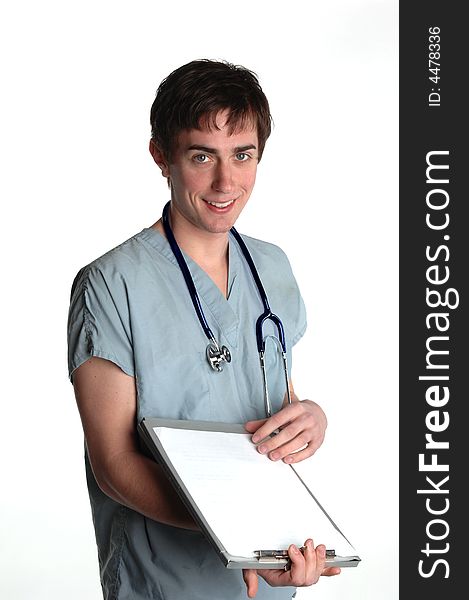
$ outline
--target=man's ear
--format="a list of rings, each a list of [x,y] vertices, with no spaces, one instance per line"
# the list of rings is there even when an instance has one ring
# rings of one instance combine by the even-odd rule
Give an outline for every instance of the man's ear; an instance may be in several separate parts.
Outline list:
[[[152,138],[149,143],[149,150],[155,162],[159,167],[163,176],[168,179],[170,175],[169,164],[162,151],[156,144]]]

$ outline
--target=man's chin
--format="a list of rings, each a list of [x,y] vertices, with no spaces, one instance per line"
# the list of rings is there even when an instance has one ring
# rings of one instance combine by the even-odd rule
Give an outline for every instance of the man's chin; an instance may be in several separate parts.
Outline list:
[[[227,234],[234,225],[237,219],[230,215],[230,217],[226,216],[227,217],[220,216],[214,219],[210,219],[206,224],[206,231],[215,234]]]

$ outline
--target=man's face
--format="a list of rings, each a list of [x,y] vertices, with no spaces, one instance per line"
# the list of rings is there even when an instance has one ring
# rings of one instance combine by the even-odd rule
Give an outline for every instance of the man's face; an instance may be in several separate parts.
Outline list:
[[[185,130],[180,133],[171,161],[167,168],[171,186],[172,212],[173,229],[192,234],[202,232],[214,234],[224,234],[233,226],[249,198],[255,182],[258,159],[258,144],[257,131],[254,125],[229,135],[229,128],[225,125],[226,113],[221,111],[217,116],[216,122],[219,129]]]

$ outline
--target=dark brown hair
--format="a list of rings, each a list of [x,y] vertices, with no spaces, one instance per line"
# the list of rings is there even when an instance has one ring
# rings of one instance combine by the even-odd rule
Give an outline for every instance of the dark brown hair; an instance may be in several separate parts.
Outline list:
[[[169,161],[178,135],[185,129],[217,128],[216,117],[220,110],[229,110],[227,122],[230,134],[241,130],[252,121],[257,126],[259,161],[262,155],[266,141],[270,134],[272,120],[267,99],[261,88],[255,73],[241,66],[224,61],[203,59],[193,61],[176,69],[161,82],[152,105],[150,118],[152,138]]]

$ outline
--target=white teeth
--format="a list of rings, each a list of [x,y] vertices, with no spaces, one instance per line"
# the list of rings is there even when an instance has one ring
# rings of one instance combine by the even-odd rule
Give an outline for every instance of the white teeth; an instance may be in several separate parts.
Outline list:
[[[207,201],[209,204],[214,206],[218,208],[224,208],[228,206],[234,202],[234,200],[229,201],[224,203],[219,203]]]

